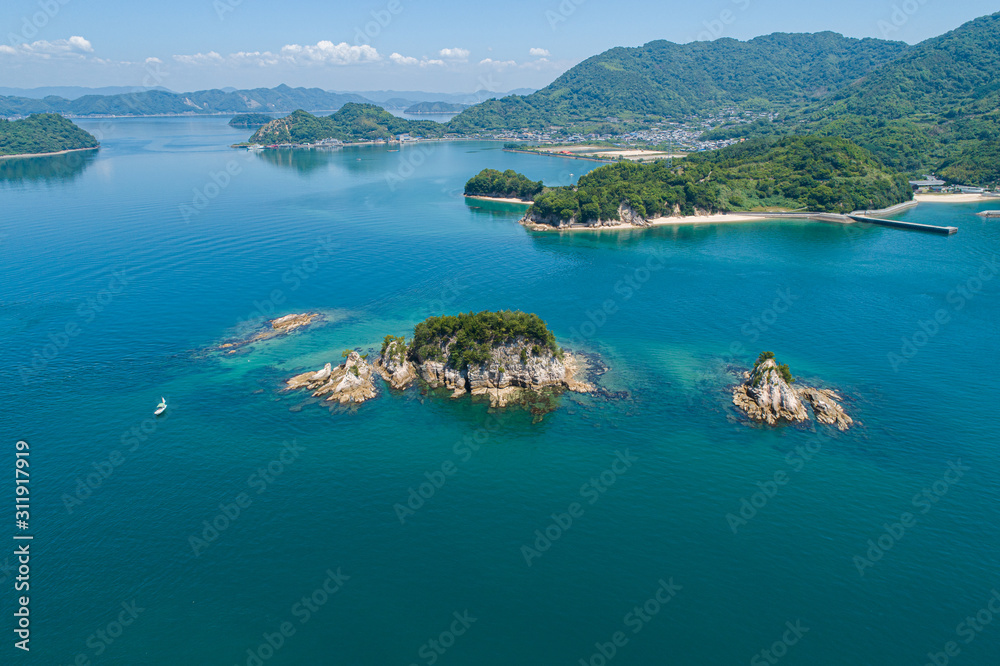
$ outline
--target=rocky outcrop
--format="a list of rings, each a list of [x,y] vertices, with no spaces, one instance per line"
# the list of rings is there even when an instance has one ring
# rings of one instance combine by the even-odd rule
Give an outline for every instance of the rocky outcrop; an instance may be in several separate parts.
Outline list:
[[[733,403],[747,414],[750,419],[772,425],[782,422],[796,423],[810,421],[810,406],[817,421],[824,424],[834,425],[844,431],[853,424],[853,420],[845,413],[838,401],[843,399],[831,390],[801,386],[793,388],[783,376],[779,366],[773,357],[758,361],[751,371],[744,373],[744,382],[733,389]]]
[[[254,331],[242,339],[235,340],[221,345],[215,349],[224,350],[230,354],[235,353],[238,348],[254,343],[263,341],[290,333],[296,330],[307,326],[314,322],[323,319],[321,314],[313,312],[297,314],[290,314],[268,321],[262,330]]]
[[[291,378],[286,383],[287,389],[310,389],[314,397],[327,396],[326,401],[336,401],[343,405],[350,404],[358,404],[375,397],[377,393],[374,384],[374,371],[371,365],[356,352],[352,351],[345,359],[344,363],[334,368],[330,362],[318,371],[310,371]]]
[[[846,430],[854,423],[852,418],[845,413],[839,402],[843,400],[837,393],[828,389],[819,389],[808,387],[800,387],[797,392],[804,401],[809,403],[818,422],[835,426],[842,431]]]
[[[739,407],[744,410],[751,419],[773,425],[782,420],[789,422],[800,422],[809,420],[808,411],[797,394],[788,384],[781,375],[776,361],[772,358],[755,365],[753,370],[744,374],[745,382],[735,388],[733,402]]]
[[[268,323],[275,334],[281,334],[288,333],[296,329],[307,326],[315,319],[321,316],[317,313],[305,313],[301,314],[290,314],[269,321]]]
[[[519,223],[533,230],[544,230],[553,228],[588,227],[593,228],[631,226],[636,227],[646,227],[651,226],[650,221],[636,211],[627,203],[621,203],[618,209],[618,219],[602,219],[580,222],[575,216],[568,219],[562,219],[555,216],[542,216],[530,209],[519,221]]]
[[[374,363],[375,369],[393,389],[401,390],[409,386],[419,376],[413,364],[408,360],[405,342],[397,339],[388,343],[380,356]]]
[[[493,406],[501,407],[519,398],[524,391],[537,391],[547,387],[561,388],[576,392],[591,392],[595,387],[581,379],[584,373],[585,367],[582,361],[564,352],[561,359],[546,348],[535,354],[532,348],[537,346],[520,340],[512,343],[494,346],[490,352],[490,359],[486,362],[459,370],[449,366],[447,353],[444,360],[424,360],[417,369],[422,379],[434,388],[442,387],[453,390],[453,398],[468,393],[475,396],[487,396]]]

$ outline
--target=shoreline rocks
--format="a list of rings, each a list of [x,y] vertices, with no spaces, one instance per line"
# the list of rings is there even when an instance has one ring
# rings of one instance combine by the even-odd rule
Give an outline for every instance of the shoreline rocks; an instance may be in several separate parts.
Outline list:
[[[288,334],[298,329],[307,327],[314,322],[321,321],[323,317],[320,313],[311,312],[296,314],[290,314],[267,321],[265,327],[244,339],[222,344],[214,349],[225,350],[229,354],[235,353],[239,348],[256,342],[260,342]]]
[[[811,420],[810,411],[819,423],[833,425],[842,431],[847,430],[854,423],[838,402],[844,399],[832,390],[802,386],[795,388],[789,385],[787,367],[779,366],[772,355],[767,357],[765,352],[751,371],[743,373],[744,382],[733,388],[733,403],[752,420],[774,425],[780,422],[797,423]]]
[[[377,393],[374,383],[374,368],[362,356],[353,350],[338,367],[334,368],[330,362],[318,371],[311,371],[297,375],[286,381],[286,388],[290,390],[304,388],[310,390],[314,397],[326,396],[326,402],[338,401],[341,405],[352,404],[359,404],[376,397]]]

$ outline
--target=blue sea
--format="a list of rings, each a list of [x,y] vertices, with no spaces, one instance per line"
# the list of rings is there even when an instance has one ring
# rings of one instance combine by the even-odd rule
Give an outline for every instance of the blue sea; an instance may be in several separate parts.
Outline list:
[[[0,399],[8,536],[30,535],[30,592],[16,592],[15,539],[0,553],[5,664],[495,666],[803,664],[814,666],[1000,664],[1000,435],[997,382],[1000,360],[1000,221],[974,215],[994,204],[921,204],[900,219],[958,227],[953,236],[792,220],[602,232],[532,233],[516,224],[523,207],[463,199],[463,183],[483,167],[517,170],[550,184],[570,184],[597,163],[503,152],[497,142],[452,142],[254,154],[228,147],[247,137],[218,117],[77,121],[103,139],[99,153],[0,161]],[[343,349],[376,350],[385,334],[404,335],[428,315],[508,308],[538,313],[566,348],[589,355],[602,393],[566,395],[540,420],[524,409],[491,410],[487,403],[414,388],[342,410],[281,389],[286,377],[339,360]],[[844,433],[822,426],[751,426],[734,409],[728,389],[764,350],[773,351],[803,383],[836,389],[857,426]],[[323,312],[322,325],[228,353],[212,349],[276,315]],[[15,446],[20,439],[30,446],[30,525],[22,531],[13,522]],[[14,647],[19,596],[30,594],[30,653]],[[163,418],[151,417],[162,396],[170,406]]]

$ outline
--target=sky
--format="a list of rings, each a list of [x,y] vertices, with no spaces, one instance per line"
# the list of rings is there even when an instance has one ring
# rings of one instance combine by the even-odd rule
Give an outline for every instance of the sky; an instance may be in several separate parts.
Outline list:
[[[222,87],[271,87],[281,84],[337,90],[419,90],[437,92],[507,91],[518,88],[542,88],[579,61],[615,46],[637,46],[660,38],[680,43],[724,37],[743,40],[774,32],[815,32],[830,30],[855,38],[874,37],[916,43],[998,10],[996,3],[983,0],[840,0],[815,4],[798,0],[552,0],[491,2],[404,0],[173,0],[166,2],[107,0],[1,0],[0,5],[0,87],[79,86],[162,86],[179,92]]]

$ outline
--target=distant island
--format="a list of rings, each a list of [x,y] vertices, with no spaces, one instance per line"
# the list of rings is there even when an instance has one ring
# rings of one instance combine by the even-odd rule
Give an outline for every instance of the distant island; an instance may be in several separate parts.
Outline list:
[[[533,199],[533,204],[521,222],[525,224],[552,227],[587,226],[649,226],[654,219],[709,215],[721,213],[784,210],[841,213],[862,209],[881,209],[908,201],[914,196],[906,178],[891,171],[866,150],[843,138],[809,136],[751,140],[720,150],[694,154],[676,162],[661,160],[647,165],[624,161],[600,167],[580,177],[577,185],[545,188],[516,172],[501,173],[487,169],[468,181],[465,193],[501,198],[511,196]]]
[[[0,156],[29,156],[53,154],[76,150],[96,149],[100,145],[95,137],[59,114],[34,114],[21,120],[11,121],[0,119]]]
[[[245,128],[262,126],[274,120],[274,116],[261,113],[247,113],[235,115],[228,123],[231,126]]]
[[[554,336],[537,315],[516,311],[483,312],[431,317],[416,325],[410,344],[402,337],[386,335],[377,360],[370,364],[367,356],[350,349],[342,353],[344,361],[335,367],[329,362],[321,369],[300,374],[288,380],[287,389],[307,388],[316,396],[344,404],[355,404],[376,397],[374,378],[377,373],[394,389],[403,390],[419,379],[431,388],[447,388],[456,397],[466,394],[487,397],[493,406],[501,407],[511,403],[532,404],[543,390],[589,392],[595,387],[581,380],[582,363],[559,347]]]
[[[319,117],[302,110],[298,110],[285,117],[271,121],[259,129],[248,141],[253,144],[269,145],[286,143],[297,144],[311,144],[326,140],[335,140],[347,143],[397,139],[399,135],[424,138],[436,138],[444,135],[445,125],[427,120],[416,121],[400,118],[373,104],[348,103],[331,116]]]
[[[421,114],[440,114],[459,113],[469,106],[467,105],[438,101],[430,102],[426,101],[414,104],[405,109],[404,113],[416,115]]]

